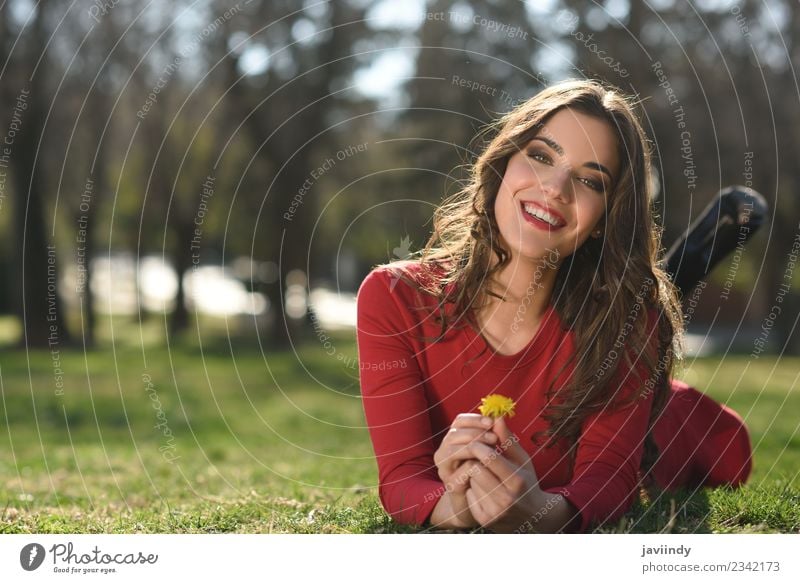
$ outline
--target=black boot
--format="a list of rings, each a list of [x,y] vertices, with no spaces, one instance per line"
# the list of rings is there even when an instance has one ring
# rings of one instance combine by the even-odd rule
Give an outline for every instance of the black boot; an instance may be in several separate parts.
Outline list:
[[[721,190],[701,215],[681,238],[675,242],[665,257],[665,268],[684,298],[709,273],[719,261],[750,238],[764,222],[768,209],[767,203],[762,195],[750,188],[739,186],[732,186]]]

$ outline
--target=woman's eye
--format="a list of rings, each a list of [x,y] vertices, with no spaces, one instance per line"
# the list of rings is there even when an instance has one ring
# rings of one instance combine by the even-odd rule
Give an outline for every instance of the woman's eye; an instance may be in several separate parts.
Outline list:
[[[605,190],[604,183],[590,179],[579,179],[592,189],[599,192],[604,192]]]
[[[550,161],[549,157],[541,152],[535,151],[530,151],[526,153],[528,157],[539,162],[545,163],[549,163]]]

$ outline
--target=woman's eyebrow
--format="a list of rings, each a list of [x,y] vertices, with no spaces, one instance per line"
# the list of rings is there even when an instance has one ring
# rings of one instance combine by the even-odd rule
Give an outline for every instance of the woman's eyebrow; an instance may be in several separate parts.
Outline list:
[[[547,137],[543,136],[536,136],[531,139],[544,142],[546,144],[560,155],[564,156],[564,150],[559,144]],[[583,166],[600,171],[608,175],[609,179],[613,181],[613,177],[608,168],[601,164],[594,162],[586,162]]]
[[[600,171],[606,174],[613,183],[613,177],[611,173],[608,168],[601,164],[593,162],[586,162],[582,166]]]
[[[531,139],[536,140],[544,142],[546,144],[554,150],[560,155],[564,154],[563,148],[558,144],[554,141],[546,137],[542,136],[536,136]]]

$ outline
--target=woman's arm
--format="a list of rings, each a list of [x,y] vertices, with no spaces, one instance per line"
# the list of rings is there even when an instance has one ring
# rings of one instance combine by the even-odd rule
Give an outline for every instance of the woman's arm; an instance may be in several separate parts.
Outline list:
[[[431,524],[451,528],[459,528],[473,524],[464,496],[458,487],[446,488],[434,459],[437,450],[430,422],[429,405],[425,390],[423,374],[417,363],[412,335],[422,333],[414,324],[414,318],[409,316],[408,299],[402,296],[410,292],[405,283],[392,282],[390,274],[379,269],[370,274],[362,284],[358,296],[358,344],[360,367],[360,381],[365,414],[379,469],[379,494],[384,508],[397,522],[420,525],[431,519]],[[455,452],[449,452],[441,461],[443,465]],[[448,440],[457,446],[459,441],[448,434]],[[447,477],[456,469],[455,464],[451,471],[445,471]],[[430,517],[437,508],[436,516]]]
[[[572,480],[568,485],[547,489],[550,494],[561,494],[577,508],[580,514],[580,523],[578,528],[582,531],[587,530],[591,524],[615,520],[622,516],[630,507],[638,490],[639,472],[652,402],[652,396],[648,395],[625,407],[601,411],[588,419],[579,440]]]
[[[652,408],[654,383],[658,371],[649,370],[646,365],[644,351],[649,350],[654,358],[658,354],[657,315],[652,311],[649,315],[650,334],[648,345],[632,351],[630,367],[620,366],[612,381],[619,387],[610,403],[584,421],[578,442],[572,478],[566,486],[551,488],[547,492],[564,495],[578,510],[580,515],[579,529],[585,532],[592,524],[617,520],[630,508],[638,492],[640,466]]]

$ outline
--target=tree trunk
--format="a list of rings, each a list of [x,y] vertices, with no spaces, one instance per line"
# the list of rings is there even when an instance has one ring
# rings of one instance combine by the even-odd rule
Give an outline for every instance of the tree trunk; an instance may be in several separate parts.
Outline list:
[[[45,107],[48,101],[43,77],[48,70],[44,54],[47,38],[44,28],[46,4],[41,2],[31,32],[31,42],[20,65],[24,79],[32,74],[29,87],[22,87],[16,97],[12,117],[18,125],[9,154],[15,192],[14,217],[14,234],[18,280],[16,284],[16,311],[23,325],[22,343],[28,347],[49,347],[53,350],[69,340],[58,291],[57,264],[57,252],[54,241],[45,224],[43,195],[46,185],[43,175],[41,159],[37,159],[43,139]]]
[[[175,335],[187,329],[189,322],[189,315],[185,300],[186,296],[184,281],[184,276],[192,265],[192,257],[193,217],[177,211],[174,216],[176,239],[173,245],[172,258],[178,282],[174,308],[170,317],[170,335]]]

